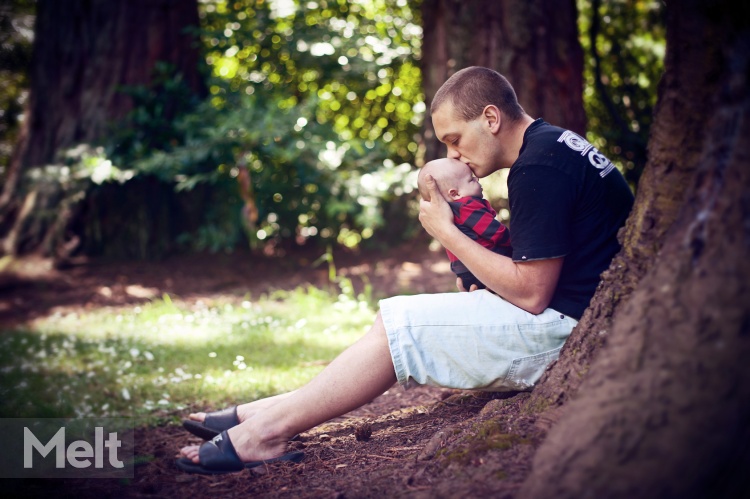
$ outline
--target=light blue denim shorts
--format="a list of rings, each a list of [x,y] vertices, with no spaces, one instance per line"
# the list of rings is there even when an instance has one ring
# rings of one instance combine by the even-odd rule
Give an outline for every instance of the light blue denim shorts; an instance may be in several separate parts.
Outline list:
[[[398,382],[407,388],[416,384],[422,384],[453,388],[495,391],[528,390],[534,386],[550,363],[558,358],[560,350],[576,324],[576,320],[550,308],[538,315],[528,313],[485,289],[472,292],[467,292],[393,297],[380,302],[381,314],[388,337],[390,351]]]

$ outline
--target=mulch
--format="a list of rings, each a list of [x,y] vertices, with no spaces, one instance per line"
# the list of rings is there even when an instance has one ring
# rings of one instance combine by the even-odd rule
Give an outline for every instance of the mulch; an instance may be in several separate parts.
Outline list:
[[[8,491],[15,497],[126,498],[161,497],[257,497],[280,498],[471,497],[488,496],[511,499],[529,471],[531,456],[543,433],[530,419],[518,415],[518,408],[527,394],[487,394],[423,387],[406,391],[395,387],[368,405],[302,434],[298,441],[290,443],[290,448],[304,451],[305,459],[298,464],[277,463],[229,475],[215,476],[190,475],[180,472],[174,464],[179,447],[199,441],[175,424],[137,429],[134,436],[135,452],[138,460],[133,479],[41,479],[13,480]]]

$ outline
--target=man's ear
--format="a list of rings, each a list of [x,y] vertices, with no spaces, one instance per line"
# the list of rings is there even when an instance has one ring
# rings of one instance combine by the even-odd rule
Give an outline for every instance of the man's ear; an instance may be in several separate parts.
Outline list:
[[[502,121],[502,115],[500,111],[496,106],[492,105],[487,105],[483,111],[483,118],[487,124],[492,134],[498,133],[501,127]]]

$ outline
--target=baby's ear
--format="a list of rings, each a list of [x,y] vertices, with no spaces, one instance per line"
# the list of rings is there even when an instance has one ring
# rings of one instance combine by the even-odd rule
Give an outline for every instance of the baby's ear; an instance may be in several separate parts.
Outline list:
[[[451,198],[455,200],[461,197],[458,192],[457,189],[453,188],[451,189],[449,189],[448,193]]]

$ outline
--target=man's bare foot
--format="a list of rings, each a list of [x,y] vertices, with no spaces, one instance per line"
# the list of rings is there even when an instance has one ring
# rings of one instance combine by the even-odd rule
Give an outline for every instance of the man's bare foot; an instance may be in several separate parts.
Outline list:
[[[239,457],[242,462],[247,462],[272,459],[283,455],[286,451],[288,442],[288,438],[270,438],[265,440],[254,431],[253,425],[237,425],[227,431],[231,441]],[[184,446],[180,451],[180,455],[190,460],[195,463],[199,463],[199,452],[200,446],[196,445]]]
[[[191,460],[195,463],[199,462],[198,454],[200,446],[196,445],[192,445],[184,447],[180,450],[180,455],[186,458]]]
[[[249,408],[249,404],[242,405],[237,405],[237,416],[240,424],[254,415],[255,411]],[[204,422],[206,418],[207,412],[198,412],[196,413],[191,413],[188,415],[188,419],[198,422]]]
[[[206,417],[207,412],[199,412],[195,413],[190,413],[187,419],[199,422],[204,422]],[[240,408],[238,405],[237,411],[237,415],[240,422],[241,422],[249,418],[243,416],[240,410]]]
[[[237,416],[240,422],[241,423],[251,418],[261,410],[271,407],[288,396],[295,392],[286,393],[255,401],[243,404],[237,406]],[[206,417],[206,412],[197,412],[188,415],[188,419],[200,422],[204,422]]]
[[[206,413],[204,412],[199,412],[197,413],[191,413],[188,415],[188,419],[191,420],[198,421],[196,422],[201,422],[205,421]]]

